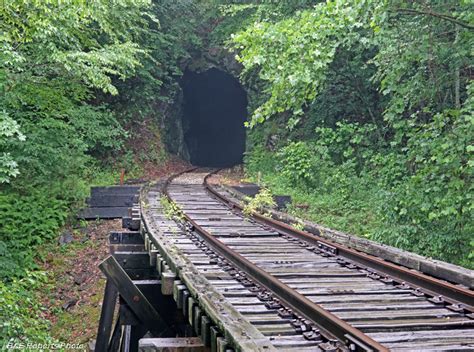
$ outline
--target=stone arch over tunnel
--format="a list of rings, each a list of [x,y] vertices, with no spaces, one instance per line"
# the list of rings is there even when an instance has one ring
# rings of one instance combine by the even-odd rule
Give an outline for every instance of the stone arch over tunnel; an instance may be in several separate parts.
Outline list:
[[[247,117],[247,94],[235,77],[216,68],[212,68],[206,71],[199,73],[187,70],[183,76],[182,82],[184,111],[183,112],[183,123],[184,139],[189,155],[191,164],[198,166],[221,167],[231,166],[241,163],[245,149],[245,140],[246,136],[244,124]]]

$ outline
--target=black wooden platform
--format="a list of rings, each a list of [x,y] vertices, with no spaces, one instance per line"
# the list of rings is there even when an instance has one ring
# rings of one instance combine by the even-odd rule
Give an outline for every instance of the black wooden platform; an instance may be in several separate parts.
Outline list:
[[[125,186],[91,187],[91,197],[87,199],[89,207],[81,210],[78,214],[77,218],[86,220],[101,219],[113,219],[127,217],[129,216],[129,208],[131,208],[134,203],[138,201],[138,193],[141,186],[130,186]]]
[[[242,184],[240,185],[232,186],[235,190],[244,194],[248,196],[253,197],[258,194],[261,188],[261,187],[255,184]]]

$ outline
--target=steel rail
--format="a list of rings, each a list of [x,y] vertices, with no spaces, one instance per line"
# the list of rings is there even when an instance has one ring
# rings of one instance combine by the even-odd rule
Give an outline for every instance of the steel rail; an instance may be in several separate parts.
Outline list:
[[[281,221],[254,212],[252,215],[257,221],[273,228],[284,234],[291,235],[302,240],[306,241],[311,244],[317,246],[321,243],[336,248],[338,252],[338,255],[394,278],[398,281],[407,283],[424,290],[425,293],[433,297],[438,298],[442,295],[441,299],[450,304],[457,304],[462,303],[467,311],[474,312],[474,291],[424,274],[386,261],[378,257],[357,251],[334,242],[330,242],[318,235],[299,230]],[[224,196],[208,183],[208,178],[220,170],[207,174],[204,180],[204,185],[209,192],[216,197],[229,206],[236,208],[242,211],[243,207],[238,203]]]
[[[347,346],[353,351],[390,351],[388,349],[359,330],[294,290],[267,272],[257,266],[226,245],[200,226],[185,213],[183,212],[184,218],[202,238],[224,257],[249,276],[256,282],[270,291],[285,304],[301,315],[315,323],[318,328],[335,337],[342,343]],[[183,172],[173,176],[166,181],[164,188],[164,195],[171,201],[173,200],[168,191],[168,185]]]

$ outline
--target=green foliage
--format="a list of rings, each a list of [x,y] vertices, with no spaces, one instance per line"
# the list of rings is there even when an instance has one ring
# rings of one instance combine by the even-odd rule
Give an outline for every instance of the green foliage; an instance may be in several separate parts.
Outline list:
[[[273,115],[291,110],[293,116],[297,118],[303,114],[302,106],[308,101],[313,100],[323,87],[329,66],[333,61],[339,46],[351,44],[360,38],[357,30],[364,26],[360,19],[355,20],[356,16],[370,12],[372,5],[361,2],[354,6],[341,6],[335,2],[319,3],[311,10],[297,11],[295,15],[275,23],[262,21],[233,36],[234,48],[239,50],[237,58],[244,64],[243,75],[252,70],[257,69],[261,79],[268,82],[267,88],[270,98],[254,111],[250,125],[261,123]]]
[[[42,308],[37,297],[33,292],[41,286],[46,280],[46,273],[38,272],[26,274],[24,278],[7,283],[0,281],[0,347],[5,348],[7,344],[21,346],[23,343],[23,348],[20,349],[26,350],[26,344],[51,344],[57,342],[48,335],[49,326],[49,322],[42,318]]]
[[[472,10],[467,2],[460,2],[455,5],[449,2],[436,1],[431,4],[418,3],[408,4],[402,1],[394,1],[387,10],[374,12],[371,27],[374,31],[373,39],[378,51],[373,60],[378,69],[373,79],[379,82],[382,95],[389,98],[383,117],[394,127],[398,143],[403,140],[405,131],[404,118],[425,122],[430,120],[434,113],[450,108],[460,109],[461,101],[467,97],[465,89],[471,78],[464,72],[472,66],[472,47],[474,43],[474,36],[472,31],[452,21],[429,15],[430,13],[441,14],[465,24],[473,22]]]
[[[18,164],[12,157],[7,148],[12,141],[13,140],[24,141],[25,137],[20,131],[18,123],[14,120],[4,111],[0,113],[0,179],[0,183],[6,183],[10,182],[11,178],[15,177],[19,174],[18,168]]]
[[[295,129],[295,133],[305,133],[302,137],[311,138],[316,127],[335,127],[337,122],[343,118],[346,122],[367,123],[376,125],[380,134],[384,133],[384,122],[378,118],[382,112],[385,99],[381,99],[377,91],[378,85],[371,80],[376,71],[376,67],[371,61],[377,49],[372,47],[367,49],[356,44],[350,46],[338,48],[335,58],[328,68],[327,76],[322,89],[306,109],[306,113],[300,120],[305,125],[305,129]]]
[[[305,226],[303,222],[299,221],[298,222],[292,223],[291,226],[296,229],[300,231],[304,231],[305,230]]]
[[[314,163],[313,154],[307,143],[301,141],[297,142],[293,142],[283,148],[279,153],[282,175],[295,184],[301,183],[306,184],[310,183],[313,179],[313,173]]]
[[[255,174],[258,172],[271,172],[275,170],[276,164],[276,159],[271,156],[263,145],[258,144],[253,147],[252,152],[247,152],[245,156],[244,163],[245,161],[246,168],[251,174]]]
[[[329,154],[327,160],[331,160],[337,164],[341,164],[347,162],[353,162],[360,170],[364,165],[372,156],[374,152],[373,150],[379,142],[375,132],[377,128],[373,125],[368,123],[363,125],[359,123],[339,122],[336,123],[334,128],[322,127],[316,127],[315,131],[316,143],[317,149],[321,158],[323,158],[324,153]]]
[[[85,197],[84,179],[96,179],[97,158],[103,159],[120,151],[127,135],[112,108],[96,98],[101,94],[118,94],[115,80],[124,80],[134,74],[147,54],[134,40],[138,32],[144,33],[150,23],[159,24],[150,11],[151,1],[93,1],[95,2],[59,1],[38,2],[8,1],[0,8],[0,42],[2,49],[0,53],[0,179],[2,183],[0,207],[4,221],[1,226],[0,250],[2,254],[0,274],[2,278],[20,276],[33,266],[35,246],[56,237],[59,230],[65,222],[69,209]]]
[[[0,278],[21,277],[26,271],[35,267],[33,260],[36,246],[56,237],[58,231],[63,225],[67,216],[67,201],[52,198],[45,189],[40,189],[31,194],[19,196],[20,195],[12,193],[0,195],[0,211],[3,220],[0,226]]]
[[[176,203],[165,196],[160,197],[160,203],[162,206],[164,210],[165,216],[169,219],[181,222],[184,221],[185,217],[184,213],[180,206]]]
[[[7,145],[2,141],[0,146],[2,154],[2,174],[9,174],[8,180],[19,172],[25,178],[17,183],[44,181],[60,180],[67,176],[80,175],[88,159],[88,154],[98,150],[103,154],[120,147],[125,133],[111,112],[105,107],[90,104],[97,90],[113,94],[119,93],[112,82],[113,78],[124,79],[132,75],[140,64],[140,58],[146,53],[133,40],[133,34],[148,23],[143,17],[154,18],[147,10],[150,5],[150,1],[119,1],[112,3],[106,1],[86,2],[36,2],[8,1],[0,10],[0,29],[5,35],[0,38],[3,49],[0,54],[0,104],[3,110],[2,125],[9,121],[10,139],[13,133],[20,137],[12,128],[19,127],[25,138],[17,138]]]
[[[261,172],[261,178],[260,183],[266,185],[273,193],[291,195],[293,200],[290,210],[294,214],[317,222],[336,229],[365,236],[373,231],[379,225],[380,221],[375,215],[378,202],[379,189],[365,177],[347,174],[350,165],[345,164],[341,166],[334,165],[326,160],[320,159],[321,155],[317,154],[313,157],[314,180],[309,184],[296,183],[290,178],[283,176],[278,167]],[[259,175],[258,165],[254,165],[254,172],[247,171],[253,180],[258,181]],[[274,158],[273,153],[266,151],[267,158]],[[306,205],[300,208],[299,205]]]
[[[292,15],[297,11],[306,8],[311,8],[314,4],[312,0],[294,2],[290,1],[282,2],[265,2],[257,4],[246,3],[244,4],[222,4],[216,5],[212,3],[204,3],[200,5],[206,8],[205,14],[212,29],[208,34],[211,47],[221,46],[232,38],[234,34],[251,26],[256,22],[267,21],[273,22],[287,18]]]
[[[324,88],[330,67],[342,51],[349,48],[354,52],[364,55],[364,51],[378,49],[371,62],[378,69],[373,78],[380,82],[382,94],[391,96],[386,115],[389,120],[392,113],[399,114],[408,109],[434,107],[439,109],[455,102],[455,72],[471,65],[468,59],[473,39],[472,32],[452,21],[430,15],[434,11],[452,11],[455,21],[468,23],[473,17],[466,2],[455,9],[441,2],[434,4],[434,8],[425,9],[424,4],[400,2],[396,1],[387,3],[368,1],[352,2],[341,0],[320,3],[310,10],[297,11],[294,15],[274,23],[262,20],[233,36],[233,48],[238,51],[238,58],[244,65],[244,73],[257,71],[261,79],[267,82],[266,89],[270,96],[253,114],[251,126],[277,114],[288,110],[296,119],[303,114],[303,106],[314,99]],[[465,85],[466,81],[461,75],[459,84]],[[442,96],[447,89],[450,94]]]
[[[409,169],[397,167],[393,169],[388,162],[385,167],[379,165],[377,173],[387,174],[395,170],[402,174],[404,179],[392,179],[393,187],[389,188],[391,194],[382,216],[390,226],[375,234],[374,238],[395,245],[402,243],[406,247],[433,257],[442,255],[446,261],[459,261],[463,265],[473,267],[473,261],[468,257],[472,249],[471,241],[473,230],[473,190],[472,147],[474,132],[472,95],[471,94],[462,111],[450,110],[435,115],[432,121],[414,126],[407,132],[408,140],[402,154],[397,155]],[[399,233],[393,230],[394,224],[403,224],[407,235],[401,237]],[[377,163],[385,163],[382,156]]]
[[[273,196],[270,190],[266,188],[262,188],[253,198],[251,198],[249,202],[245,204],[243,211],[244,216],[248,217],[252,215],[253,213],[258,212],[265,212],[266,208],[271,208],[276,206]]]

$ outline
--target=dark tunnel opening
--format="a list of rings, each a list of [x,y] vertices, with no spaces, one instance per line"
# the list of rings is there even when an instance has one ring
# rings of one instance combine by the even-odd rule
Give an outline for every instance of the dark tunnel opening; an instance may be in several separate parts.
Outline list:
[[[191,164],[198,166],[221,167],[232,166],[241,163],[245,149],[245,130],[244,123],[247,117],[247,98],[246,93],[236,78],[231,75],[217,69],[213,68],[201,73],[186,71],[183,77],[182,85],[184,96],[184,111],[183,118],[184,138],[189,154]]]

